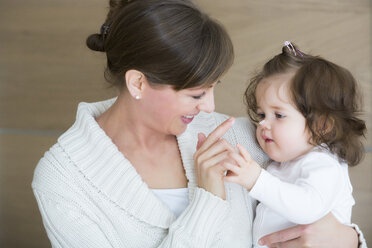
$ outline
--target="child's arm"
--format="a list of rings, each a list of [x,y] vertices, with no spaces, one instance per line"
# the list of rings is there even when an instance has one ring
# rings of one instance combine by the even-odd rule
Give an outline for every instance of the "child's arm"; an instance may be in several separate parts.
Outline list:
[[[263,169],[257,168],[260,166],[250,158],[249,154],[244,147],[237,145],[241,155],[231,154],[231,157],[237,162],[238,166],[226,162],[225,167],[232,172],[225,177],[225,181],[239,184],[246,188],[250,191],[250,195],[269,207],[290,221],[299,224],[306,224],[314,222],[328,213],[332,208],[335,200],[343,187],[344,179],[341,170],[341,166],[335,162],[325,154],[319,154],[323,162],[314,159],[306,162],[301,168],[301,177],[293,183],[288,183],[280,180]]]

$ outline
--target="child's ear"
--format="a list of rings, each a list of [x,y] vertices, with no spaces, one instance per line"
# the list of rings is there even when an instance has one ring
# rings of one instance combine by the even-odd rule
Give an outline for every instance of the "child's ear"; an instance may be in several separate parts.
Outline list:
[[[334,127],[335,123],[335,119],[331,116],[327,115],[328,116],[322,116],[319,120],[317,124],[317,132],[322,136],[326,135],[330,133]]]

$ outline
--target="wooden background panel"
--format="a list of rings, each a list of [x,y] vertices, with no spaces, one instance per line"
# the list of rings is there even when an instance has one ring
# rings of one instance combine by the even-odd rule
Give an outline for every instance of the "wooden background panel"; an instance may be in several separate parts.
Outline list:
[[[15,135],[8,135],[0,134],[0,247],[9,248],[28,247],[32,248],[51,247],[43,227],[41,217],[31,187],[34,168],[44,153],[52,145],[56,142],[57,136]]]
[[[55,131],[65,130],[72,124],[78,102],[105,99],[115,94],[114,90],[107,90],[103,77],[105,58],[103,54],[93,52],[85,47],[85,40],[88,35],[99,30],[107,10],[107,2],[100,0],[32,0],[0,0],[0,180],[0,247],[50,247],[47,240],[30,186],[34,167],[41,156],[56,140]],[[288,0],[266,0],[262,1],[246,0],[232,0],[227,2],[219,0],[198,0],[197,3],[212,16],[225,25],[232,38],[236,54],[235,63],[216,90],[216,103],[218,111],[236,116],[246,115],[242,98],[247,82],[253,71],[261,66],[268,59],[279,52],[284,40],[290,40],[296,43],[303,51],[321,55],[349,69],[360,82],[365,98],[365,118],[370,131],[372,118],[371,37],[371,8],[370,1],[333,0],[329,1],[311,0],[302,1]],[[370,152],[362,164],[350,170],[350,176],[355,189],[354,193],[357,204],[354,208],[353,221],[360,225],[368,241],[372,242],[371,208],[372,200],[372,157]],[[4,128],[14,129],[11,134],[4,135]],[[368,146],[372,144],[369,133]]]
[[[75,114],[77,103],[81,101],[93,101],[107,98],[115,94],[111,91],[105,89],[103,74],[105,58],[103,54],[90,51],[85,45],[85,40],[89,34],[98,31],[106,13],[106,1],[82,0],[78,1],[64,0],[54,1],[38,0],[34,1],[2,0],[0,20],[0,53],[0,127],[30,129],[52,129],[63,130],[70,126]]]

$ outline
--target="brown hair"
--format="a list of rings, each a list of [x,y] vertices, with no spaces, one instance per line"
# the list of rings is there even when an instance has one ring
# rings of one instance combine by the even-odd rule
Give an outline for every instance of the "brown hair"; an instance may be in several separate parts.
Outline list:
[[[86,41],[87,45],[91,50],[106,52],[107,58],[107,67],[105,73],[106,80],[119,88],[123,88],[125,84],[124,75],[129,69],[135,69],[142,72],[150,83],[154,85],[172,85],[175,90],[203,86],[207,86],[216,81],[223,75],[232,64],[234,56],[232,43],[228,35],[222,26],[201,11],[188,0],[134,0],[130,1],[120,0],[110,0],[110,9],[100,34],[91,34]]]
[[[315,145],[326,144],[331,152],[338,155],[341,160],[345,161],[351,166],[357,165],[361,160],[364,154],[364,149],[360,137],[365,135],[366,127],[365,122],[357,117],[360,112],[361,100],[356,81],[350,72],[344,68],[317,56],[312,56],[299,51],[293,44],[293,49],[289,49],[286,45],[282,49],[282,53],[275,56],[264,65],[263,69],[254,76],[250,81],[245,93],[245,101],[248,107],[248,114],[251,119],[256,122],[258,121],[257,110],[256,89],[258,85],[263,79],[276,74],[286,73],[291,71],[295,72],[289,87],[293,103],[306,119],[306,124],[312,135],[311,143]]]

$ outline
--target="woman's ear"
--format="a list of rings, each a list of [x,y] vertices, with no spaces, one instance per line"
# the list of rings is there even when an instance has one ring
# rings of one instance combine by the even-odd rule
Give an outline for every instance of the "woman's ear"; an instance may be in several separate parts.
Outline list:
[[[130,94],[133,98],[138,100],[141,99],[143,90],[144,90],[145,84],[145,77],[143,73],[137,70],[133,70],[128,70],[125,74],[125,80],[127,88]]]

